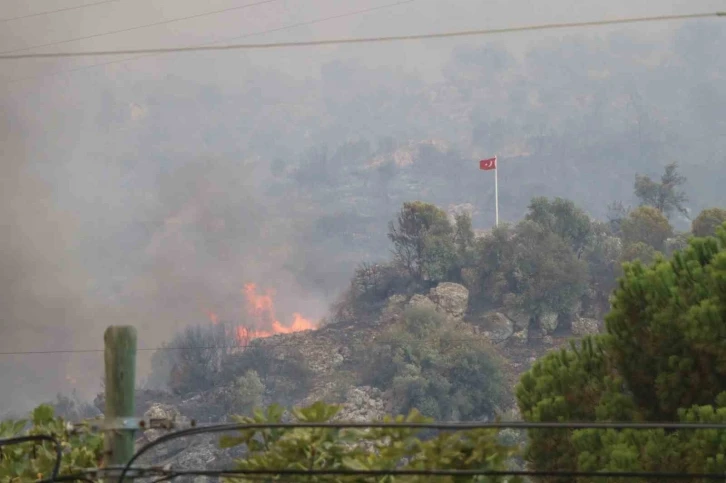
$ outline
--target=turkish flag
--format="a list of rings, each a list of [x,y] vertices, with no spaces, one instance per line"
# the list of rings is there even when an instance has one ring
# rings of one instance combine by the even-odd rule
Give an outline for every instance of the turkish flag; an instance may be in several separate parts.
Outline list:
[[[492,170],[496,169],[496,164],[497,158],[495,155],[495,157],[487,159],[481,160],[480,163],[480,169],[483,170]]]

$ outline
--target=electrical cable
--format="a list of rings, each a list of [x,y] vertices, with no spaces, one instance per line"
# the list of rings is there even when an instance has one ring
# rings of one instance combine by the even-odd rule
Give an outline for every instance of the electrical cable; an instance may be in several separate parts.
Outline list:
[[[399,428],[441,430],[503,429],[507,428],[530,429],[702,429],[715,429],[726,430],[726,424],[722,423],[589,423],[520,422],[510,422],[478,423],[287,423],[253,423],[247,424],[229,423],[190,428],[163,435],[139,448],[126,464],[119,477],[119,483],[140,457],[157,446],[176,439],[203,434],[256,429],[281,429],[316,428],[335,429],[358,428],[372,429],[379,428]],[[340,473],[293,473],[276,470],[257,471],[249,470],[249,474],[264,474],[268,475],[279,474],[342,474]],[[678,473],[657,473],[650,476],[661,476],[667,478],[690,477],[690,474]],[[725,474],[702,473],[697,477],[708,479],[725,478]],[[596,472],[578,475],[585,476],[604,475]],[[541,473],[525,473],[530,476],[548,476]],[[627,477],[625,473],[615,473],[613,477]],[[553,473],[549,476],[566,476],[559,473]],[[389,472],[377,474],[398,474]]]
[[[83,474],[73,474],[67,475],[59,476],[53,479],[49,479],[39,480],[34,483],[49,483],[66,482],[81,481],[87,483],[96,483],[94,480],[88,477]]]
[[[236,50],[247,50],[281,48],[334,45],[372,43],[476,36],[520,32],[610,25],[634,23],[679,20],[726,16],[726,12],[713,12],[707,13],[628,18],[582,22],[562,23],[533,25],[527,26],[439,33],[392,36],[332,39],[313,41],[283,42],[256,44],[237,44],[222,46],[203,46],[160,48],[72,52],[7,55],[0,55],[0,60],[36,58],[58,58],[115,55],[148,54],[157,54],[187,52]]]
[[[0,19],[0,22],[7,22],[30,18],[40,16],[51,15],[57,13],[85,8],[104,4],[113,3],[121,1],[122,0],[103,0],[94,3],[84,4],[72,7],[68,7],[55,10],[42,12],[14,17],[10,18],[4,18]]]
[[[189,16],[176,18],[128,28],[85,36],[54,42],[0,52],[2,54],[8,54],[17,52],[21,52],[38,48],[54,46],[68,43],[78,41],[138,30],[140,29],[173,23],[227,12],[237,10],[243,9],[279,1],[280,0],[261,0],[256,2],[204,13],[197,14]]]
[[[29,436],[24,436],[0,439],[0,447],[10,445],[22,444],[29,442],[40,442],[42,441],[51,442],[55,445],[56,459],[54,463],[50,478],[47,481],[51,482],[58,481],[58,473],[59,475],[62,456],[62,447],[59,441],[55,437],[48,435],[27,435]]]
[[[174,351],[197,350],[221,350],[244,349],[254,346],[251,342],[235,345],[206,346],[172,347],[159,346],[155,347],[137,348],[137,352],[156,351]],[[0,352],[0,356],[21,355],[58,354],[91,353],[102,353],[106,349],[81,349],[75,350],[69,349],[67,350],[50,350],[28,351],[14,351]],[[531,337],[527,340],[542,340],[548,337],[555,340],[577,339],[573,336],[539,336],[535,337]],[[296,341],[285,341],[267,347],[272,348],[298,345]],[[512,336],[504,338],[488,338],[489,341],[496,344],[510,340]],[[445,342],[471,342],[472,338],[463,338],[461,339],[446,339]],[[253,340],[263,340],[268,338],[266,337]],[[291,335],[289,334],[278,334],[281,335]]]
[[[279,429],[318,428],[331,429],[364,428],[368,429],[383,428],[397,428],[443,430],[501,429],[506,428],[531,429],[699,429],[715,429],[726,430],[726,423],[642,423],[592,422],[570,423],[542,422],[448,423],[352,423],[256,423],[244,424],[236,423],[216,424],[203,427],[194,427],[163,435],[138,449],[121,472],[118,481],[121,482],[134,463],[143,455],[155,447],[175,439],[203,434],[256,429]],[[226,474],[281,475],[366,475],[370,476],[401,475],[473,476],[477,475],[524,476],[562,476],[641,477],[724,479],[724,474],[705,473],[693,474],[689,473],[587,472],[486,472],[479,471],[466,473],[467,470],[436,470],[432,473],[426,472],[431,470],[409,470],[402,472],[395,470],[373,470],[373,472],[357,472],[353,470],[291,470],[223,470]],[[173,471],[175,475],[191,474],[180,471]]]
[[[204,46],[267,34],[320,23],[341,18],[349,17],[410,3],[419,0],[401,0],[396,2],[336,15],[319,18],[307,21],[300,22],[270,29],[237,36],[229,37],[200,44],[197,46]],[[69,74],[93,68],[131,61],[153,56],[157,54],[147,54],[124,59],[105,62],[69,69],[60,70],[37,76],[31,76],[12,79],[3,84],[9,85],[21,82],[58,76],[65,73]]]
[[[242,469],[238,470],[183,470],[173,471],[172,477],[183,476],[244,476],[248,475],[315,476],[418,476],[457,476],[461,477],[488,476],[563,477],[567,478],[586,477],[613,478],[644,478],[724,480],[726,475],[722,473],[653,472],[621,471],[603,471],[509,470],[497,470],[419,469],[363,470],[341,469],[320,470],[310,469]]]

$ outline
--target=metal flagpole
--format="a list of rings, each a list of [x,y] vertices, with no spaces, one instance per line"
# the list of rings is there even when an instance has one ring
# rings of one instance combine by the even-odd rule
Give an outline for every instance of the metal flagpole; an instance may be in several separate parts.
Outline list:
[[[496,155],[494,159],[495,173],[495,227],[498,226],[499,215],[498,192],[498,158]]]

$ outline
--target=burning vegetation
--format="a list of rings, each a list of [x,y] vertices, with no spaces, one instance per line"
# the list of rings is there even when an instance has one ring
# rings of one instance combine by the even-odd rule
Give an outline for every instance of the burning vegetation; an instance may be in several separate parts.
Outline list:
[[[280,334],[288,334],[308,330],[313,330],[317,328],[316,324],[299,313],[293,313],[288,324],[284,324],[277,317],[274,300],[275,291],[269,288],[262,293],[256,283],[246,283],[242,291],[245,301],[246,324],[240,324],[235,327],[233,336],[238,340],[240,346],[246,346],[252,339],[264,338]],[[220,318],[215,312],[209,312],[209,319],[215,325],[219,324]]]

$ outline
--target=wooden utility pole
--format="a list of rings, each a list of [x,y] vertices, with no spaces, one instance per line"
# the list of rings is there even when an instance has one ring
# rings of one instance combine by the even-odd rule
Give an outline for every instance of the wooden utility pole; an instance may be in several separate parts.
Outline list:
[[[127,428],[124,420],[131,420],[135,415],[135,378],[137,343],[136,328],[129,326],[112,326],[107,328],[104,335],[105,349],[104,353],[105,365],[105,394],[106,400],[105,419],[109,427],[105,435],[104,467],[124,465],[130,460],[134,452],[134,429],[132,424]]]

